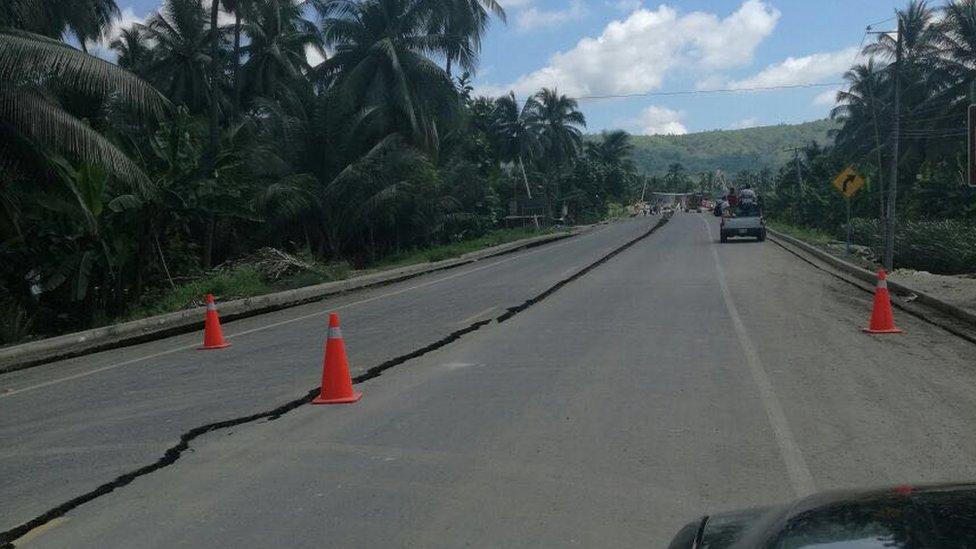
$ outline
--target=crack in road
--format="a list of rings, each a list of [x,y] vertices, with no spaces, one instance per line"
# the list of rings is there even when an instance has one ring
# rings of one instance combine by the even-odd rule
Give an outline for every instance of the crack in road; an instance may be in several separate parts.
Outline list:
[[[0,533],[0,549],[15,548],[14,541],[31,531],[48,523],[87,503],[127,485],[136,479],[172,465],[189,449],[190,442],[207,433],[264,419],[274,421],[283,415],[311,402],[321,392],[318,386],[301,397],[268,410],[236,418],[211,423],[191,429],[182,434],[178,443],[167,449],[157,461],[121,475],[109,482],[105,483],[86,493],[69,500],[16,527]],[[571,276],[556,283],[545,291],[517,306],[508,308],[506,312],[495,319],[482,320],[456,331],[433,343],[370,368],[352,379],[355,385],[378,377],[385,371],[448,345],[466,335],[494,322],[504,322],[548,297],[569,283],[576,280],[652,234],[669,221],[669,217],[662,217],[652,228],[608,253]]]
[[[558,282],[545,291],[517,306],[508,308],[506,313],[502,314],[496,319],[498,323],[504,322],[533,305],[543,300],[551,295],[567,284],[573,282],[632,246],[651,235],[668,221],[671,217],[662,217],[654,226],[644,233],[613,250],[599,259],[569,277]]]

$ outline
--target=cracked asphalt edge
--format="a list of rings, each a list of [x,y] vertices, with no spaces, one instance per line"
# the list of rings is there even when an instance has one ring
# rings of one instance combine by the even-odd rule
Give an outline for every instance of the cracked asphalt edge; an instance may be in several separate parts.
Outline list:
[[[921,320],[970,343],[976,344],[976,334],[941,317],[937,312],[930,308],[909,302],[892,293],[891,298],[892,305]],[[821,271],[862,291],[874,295],[875,287],[855,278],[843,273],[836,269],[819,261],[800,249],[778,239],[769,240],[801,261]]]
[[[31,531],[44,525],[87,503],[125,486],[138,478],[152,473],[175,463],[189,447],[194,439],[211,432],[261,420],[274,421],[283,415],[311,402],[320,392],[318,385],[302,396],[269,410],[235,418],[207,424],[190,429],[181,435],[178,443],[167,449],[159,459],[152,463],[123,474],[83,494],[58,505],[22,524],[0,533],[0,549],[14,548],[16,541]],[[508,308],[506,312],[495,319],[482,320],[454,332],[435,342],[372,367],[352,379],[355,385],[377,377],[387,370],[453,343],[462,337],[494,322],[504,322],[548,297],[566,285],[576,280],[652,234],[669,221],[670,217],[662,217],[653,227],[635,238],[619,246],[572,275],[558,282],[541,293],[517,306]]]

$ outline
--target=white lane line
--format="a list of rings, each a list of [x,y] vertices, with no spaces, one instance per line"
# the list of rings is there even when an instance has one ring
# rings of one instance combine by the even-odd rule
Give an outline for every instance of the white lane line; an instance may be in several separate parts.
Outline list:
[[[560,273],[559,278],[561,279],[565,279],[579,270],[579,266],[574,266]]]
[[[464,325],[468,325],[472,323],[476,320],[486,315],[497,308],[497,306],[492,306],[488,308],[462,320],[457,324]]]
[[[778,446],[796,496],[805,496],[815,492],[815,485],[811,472],[793,435],[782,407],[767,373],[733,301],[713,238],[711,228],[706,218],[702,217],[712,245],[711,249],[724,301],[753,378],[759,389],[760,398],[773,430],[774,437]]]
[[[228,335],[224,339],[230,339],[270,329],[324,315],[329,313],[381,299],[398,295],[494,267],[544,251],[555,249],[572,243],[575,239],[569,238],[563,242],[543,247],[524,254],[514,254],[508,258],[496,261],[487,265],[456,273],[409,287],[333,307],[327,310],[296,317]],[[0,400],[53,385],[85,377],[175,353],[196,348],[200,344],[186,345],[139,357],[87,371],[0,393]]]

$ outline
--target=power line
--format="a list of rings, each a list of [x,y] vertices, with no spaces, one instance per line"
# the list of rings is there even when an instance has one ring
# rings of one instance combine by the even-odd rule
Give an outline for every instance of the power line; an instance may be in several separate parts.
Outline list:
[[[801,89],[842,86],[844,82],[831,82],[829,83],[808,83],[781,85],[745,87],[704,89],[671,91],[665,92],[643,92],[627,94],[605,94],[583,95],[571,98],[577,100],[610,99],[620,98],[643,97],[677,96],[686,95],[697,95],[721,93],[729,93],[786,90],[793,89]]]
[[[870,31],[876,25],[890,21],[896,18],[896,16],[891,16],[887,18],[882,20],[871,23],[867,25],[866,30]]]

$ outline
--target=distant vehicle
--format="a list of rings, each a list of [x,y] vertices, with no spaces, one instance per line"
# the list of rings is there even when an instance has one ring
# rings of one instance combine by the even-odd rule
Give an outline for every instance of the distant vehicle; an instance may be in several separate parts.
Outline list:
[[[976,484],[962,484],[921,487],[904,486],[880,490],[851,490],[830,492],[810,496],[789,504],[706,516],[685,526],[670,543],[669,549],[775,548],[848,548],[865,549],[967,547],[976,546]]]
[[[723,215],[720,230],[720,242],[725,243],[729,238],[738,237],[753,237],[762,242],[766,237],[766,229],[762,215],[761,207],[756,202],[747,202],[735,206],[732,212]]]

